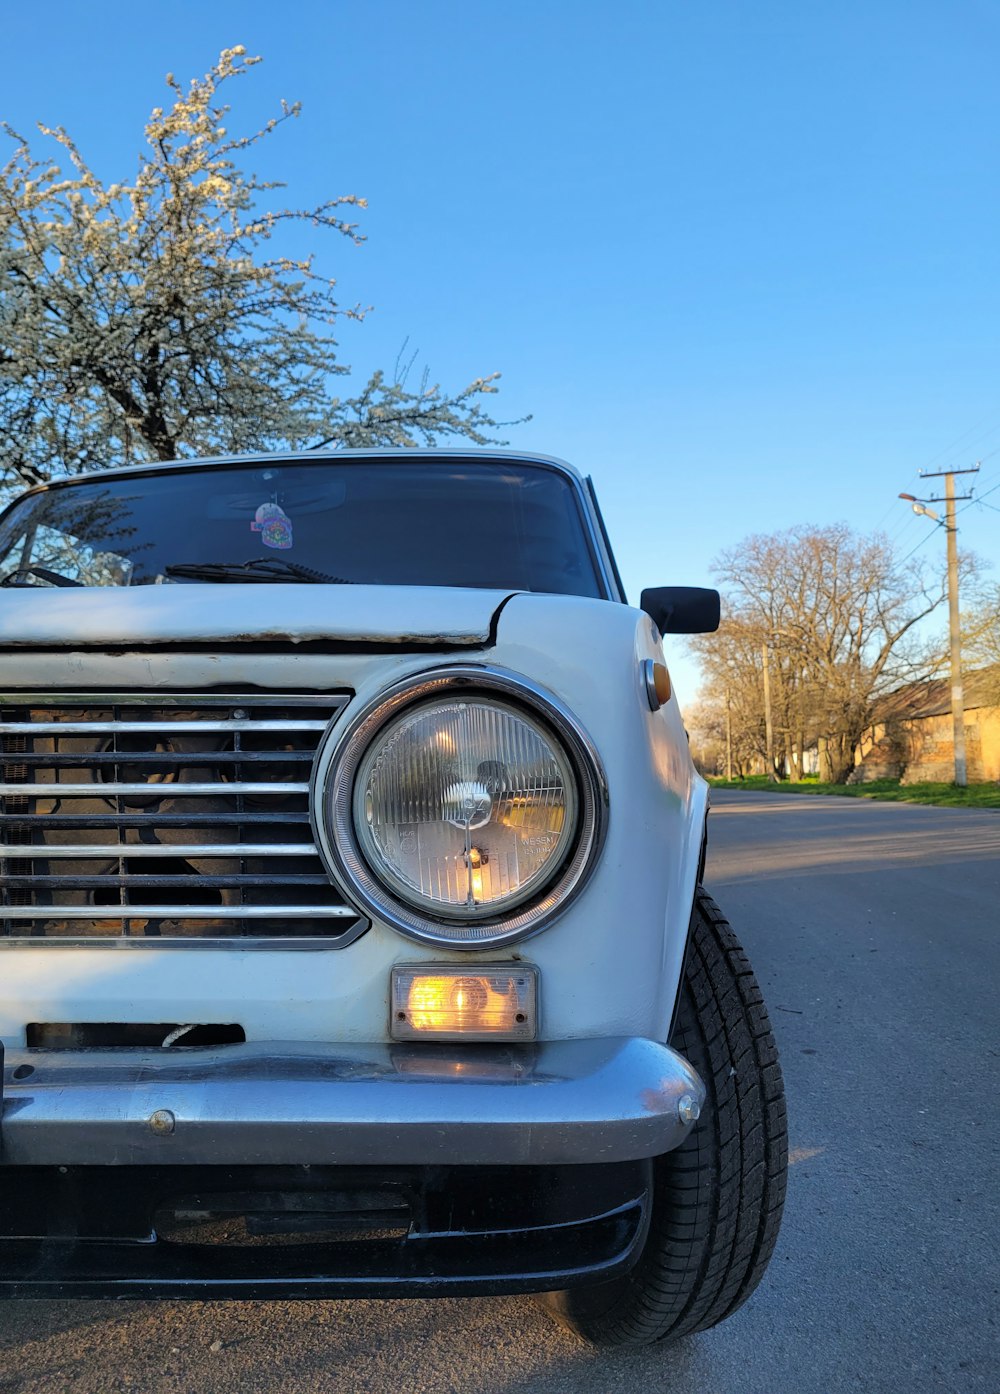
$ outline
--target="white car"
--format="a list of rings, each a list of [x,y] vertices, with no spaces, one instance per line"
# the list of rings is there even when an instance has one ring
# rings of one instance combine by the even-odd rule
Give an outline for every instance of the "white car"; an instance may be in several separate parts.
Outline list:
[[[188,461],[94,473],[25,492],[0,518],[0,1030],[5,1055],[0,1130],[0,1294],[27,1297],[324,1297],[538,1292],[559,1317],[592,1342],[645,1342],[709,1327],[734,1311],[758,1285],[776,1240],[784,1193],[787,1144],[781,1076],[762,996],[735,935],[702,888],[708,789],[693,767],[659,636],[716,627],[716,592],[662,587],[627,605],[590,481],[549,456],[465,450],[351,450]]]

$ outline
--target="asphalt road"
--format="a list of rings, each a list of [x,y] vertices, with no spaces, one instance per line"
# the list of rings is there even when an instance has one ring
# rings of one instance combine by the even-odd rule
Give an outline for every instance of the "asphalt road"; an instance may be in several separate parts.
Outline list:
[[[0,1307],[0,1392],[188,1394],[329,1394],[470,1391],[535,1394],[576,1391],[682,1394],[881,1394],[963,1394],[1000,1389],[997,1178],[1000,943],[1000,814],[800,796],[717,794],[707,881],[749,948],[772,1012],[789,1094],[792,1163],[785,1223],[772,1267],[754,1298],[723,1326],[667,1349],[596,1353],[558,1329],[529,1299],[285,1304],[8,1303]]]

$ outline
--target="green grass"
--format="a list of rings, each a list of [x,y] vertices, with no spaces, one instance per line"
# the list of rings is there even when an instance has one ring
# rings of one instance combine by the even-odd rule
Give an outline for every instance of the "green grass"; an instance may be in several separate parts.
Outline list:
[[[743,780],[727,781],[721,778],[709,777],[709,783],[714,787],[783,793],[833,795],[928,805],[985,808],[1000,808],[1000,783],[981,783],[962,788],[943,782],[927,782],[901,786],[898,781],[880,780],[854,785],[843,785],[821,782],[814,778],[797,781],[769,782],[765,776],[750,776]]]

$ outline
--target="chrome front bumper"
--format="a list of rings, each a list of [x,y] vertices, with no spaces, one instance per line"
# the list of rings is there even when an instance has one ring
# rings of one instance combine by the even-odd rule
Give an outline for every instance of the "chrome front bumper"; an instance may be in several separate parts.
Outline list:
[[[704,1100],[704,1086],[684,1059],[668,1047],[638,1037],[550,1042],[529,1046],[400,1046],[254,1042],[211,1049],[56,1051],[7,1049],[3,1072],[3,1111],[0,1117],[0,1167],[163,1164],[311,1164],[315,1165],[560,1164],[632,1161],[665,1153],[681,1143]]]

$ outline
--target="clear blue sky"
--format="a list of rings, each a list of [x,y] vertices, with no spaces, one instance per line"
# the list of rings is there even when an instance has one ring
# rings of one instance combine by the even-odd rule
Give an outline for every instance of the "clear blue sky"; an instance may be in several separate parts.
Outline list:
[[[102,175],[129,174],[147,111],[164,100],[163,73],[201,74],[223,47],[241,43],[266,61],[237,86],[231,130],[268,118],[281,97],[303,101],[303,115],[261,151],[260,172],[287,180],[289,201],[307,205],[344,191],[368,197],[364,247],[317,240],[319,262],[339,279],[343,300],[377,307],[362,326],[343,326],[343,357],[361,373],[392,364],[406,337],[444,384],[501,369],[500,415],[534,417],[509,431],[510,443],[565,456],[594,475],[632,599],[645,583],[710,583],[711,556],[751,532],[844,518],[863,531],[883,526],[943,562],[943,534],[894,500],[923,467],[984,461],[978,492],[1000,485],[1000,83],[1000,6],[993,0],[816,0],[701,0],[509,0],[491,5],[442,0],[129,4],[50,3],[2,8],[0,115],[24,130],[36,119],[67,126]],[[961,543],[1000,562],[1000,514],[983,503],[965,510]],[[678,646],[672,660],[683,698],[692,695],[695,673]]]

